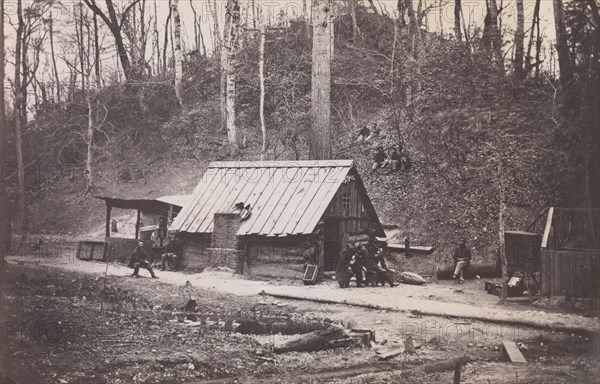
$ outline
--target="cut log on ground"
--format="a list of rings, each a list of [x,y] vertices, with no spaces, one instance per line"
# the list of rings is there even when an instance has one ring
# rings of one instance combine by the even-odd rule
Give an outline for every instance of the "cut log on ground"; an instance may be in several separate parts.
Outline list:
[[[284,341],[275,345],[274,350],[275,353],[282,353],[295,351],[300,352],[309,352],[342,347],[356,346],[360,343],[348,334],[345,329],[334,327],[327,328],[329,329],[316,331],[302,335],[293,339]]]
[[[438,361],[430,363],[411,369],[403,371],[401,374],[402,377],[410,376],[421,372],[425,373],[429,373],[449,371],[454,371],[457,367],[460,367],[472,361],[468,356],[462,355],[457,357],[446,360]]]
[[[497,268],[496,264],[470,264],[463,272],[465,278],[472,278],[476,276],[484,277],[489,278],[497,277],[501,277],[501,270]],[[452,264],[447,266],[438,266],[436,273],[436,277],[439,279],[451,279],[453,275],[455,267]]]

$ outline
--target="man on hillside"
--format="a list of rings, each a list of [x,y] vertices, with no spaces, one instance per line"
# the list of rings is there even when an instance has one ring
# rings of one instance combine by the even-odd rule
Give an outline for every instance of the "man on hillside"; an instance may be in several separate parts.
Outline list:
[[[375,155],[374,156],[374,162],[372,168],[373,171],[386,166],[386,161],[388,157],[386,153],[384,152],[383,147],[379,146],[376,151]]]
[[[459,284],[463,284],[465,280],[464,281],[463,273],[464,269],[470,265],[471,258],[471,254],[470,250],[466,247],[466,241],[463,237],[453,255],[455,270],[453,275],[453,279],[459,278]]]
[[[166,271],[167,264],[171,270],[174,271],[178,270],[182,255],[183,242],[179,238],[179,234],[169,234],[168,239],[168,243],[165,248],[165,252],[161,256],[161,271]]]
[[[138,272],[139,274],[139,268],[141,267],[147,270],[151,274],[152,278],[159,278],[155,275],[151,266],[145,259],[145,254],[143,250],[144,243],[140,240],[137,247],[133,251],[130,257],[130,261],[128,265],[129,268],[133,268],[134,270],[132,277],[139,277]]]

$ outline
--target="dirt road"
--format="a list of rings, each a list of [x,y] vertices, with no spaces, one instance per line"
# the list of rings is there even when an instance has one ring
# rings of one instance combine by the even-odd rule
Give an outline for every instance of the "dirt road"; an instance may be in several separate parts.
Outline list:
[[[147,278],[131,279],[127,268],[110,265],[108,277],[104,283],[105,264],[74,260],[49,266],[44,263],[20,265],[9,264],[9,286],[3,311],[12,315],[3,343],[4,371],[22,382],[73,383],[122,383],[137,382],[154,383],[199,382],[210,380],[221,382],[280,382],[391,383],[452,382],[452,372],[427,373],[417,370],[424,364],[466,354],[474,360],[463,368],[462,383],[504,383],[508,382],[553,383],[569,382],[592,383],[600,372],[598,339],[535,328],[500,325],[477,320],[419,316],[411,313],[280,299],[255,295],[263,289],[290,289],[288,284],[249,281],[221,272],[206,272],[195,276],[161,271],[158,280]],[[274,354],[269,346],[288,335],[246,335],[223,330],[224,319],[232,318],[285,319],[295,322],[336,322],[345,326],[374,329],[377,342],[370,348],[342,349],[309,353]],[[189,294],[198,300],[199,316],[212,319],[214,327],[192,327],[176,322],[173,312]],[[396,368],[359,375],[359,367],[381,365],[377,350],[401,346],[409,334],[417,347],[416,354],[402,354],[384,363]],[[501,341],[507,339],[522,343],[523,352],[529,363],[524,366],[516,366],[507,362],[500,348]],[[440,293],[438,300],[454,297],[455,305],[478,299],[477,292],[469,293],[469,288],[442,285],[433,290]],[[414,287],[393,288],[373,288],[375,294],[404,296],[410,288],[416,297],[423,294]],[[371,289],[336,290],[346,295],[368,295]],[[301,287],[306,292],[322,292],[320,287]],[[402,376],[402,372],[415,370],[410,376]],[[56,329],[63,329],[62,337],[57,337]],[[466,290],[456,294],[455,289]]]

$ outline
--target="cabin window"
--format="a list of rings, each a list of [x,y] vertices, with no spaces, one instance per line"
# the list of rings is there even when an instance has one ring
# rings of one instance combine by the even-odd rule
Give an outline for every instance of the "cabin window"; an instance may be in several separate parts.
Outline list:
[[[350,193],[348,192],[342,192],[341,195],[341,206],[343,210],[348,210],[350,207]]]

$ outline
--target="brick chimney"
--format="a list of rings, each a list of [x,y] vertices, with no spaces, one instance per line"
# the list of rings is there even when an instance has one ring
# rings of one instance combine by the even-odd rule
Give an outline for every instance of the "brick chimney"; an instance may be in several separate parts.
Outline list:
[[[214,227],[211,239],[211,248],[234,249],[239,249],[239,243],[237,234],[241,224],[239,213],[214,213]]]

